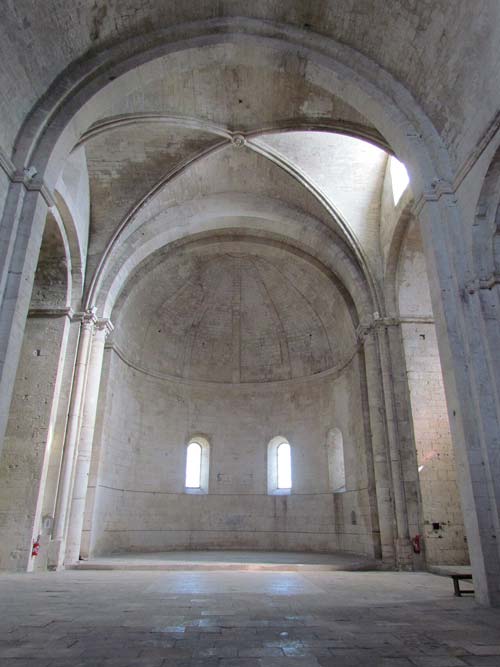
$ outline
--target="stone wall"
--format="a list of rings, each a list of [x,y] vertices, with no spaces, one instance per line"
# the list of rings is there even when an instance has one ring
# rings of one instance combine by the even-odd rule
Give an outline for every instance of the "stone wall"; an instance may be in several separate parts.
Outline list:
[[[93,499],[92,517],[87,516],[85,541],[95,555],[123,551],[148,551],[190,548],[229,548],[322,551],[340,549],[373,555],[374,550],[369,508],[368,483],[357,356],[341,375],[309,380],[244,386],[170,381],[156,378],[132,367],[112,349],[107,348],[105,370],[89,491]],[[267,495],[267,444],[276,435],[286,436],[292,446],[293,486],[291,495]],[[185,448],[192,435],[202,434],[210,443],[209,491],[207,495],[195,495],[184,492]],[[346,492],[334,494],[328,489],[327,432],[334,426],[342,430],[345,452]]]
[[[32,541],[41,533],[40,513],[55,416],[53,402],[58,389],[60,352],[64,350],[63,340],[67,323],[64,317],[50,318],[28,318],[14,391],[4,447],[0,461],[0,528],[6,539],[0,540],[0,569],[21,570],[31,569],[35,562],[30,558]]]
[[[5,537],[0,543],[0,569],[28,571],[36,565],[31,556],[31,544],[41,533],[43,545],[37,565],[43,563],[46,556],[46,546],[52,526],[55,487],[52,493],[52,513],[42,518],[43,498],[56,422],[69,326],[69,320],[66,308],[68,293],[68,263],[60,231],[54,219],[48,215],[46,223],[31,295],[29,315],[26,322],[4,445],[0,458],[0,527]],[[64,418],[59,428],[64,431]]]
[[[423,533],[425,544],[425,553],[428,564],[448,563],[461,564],[468,562],[468,555],[458,489],[454,454],[451,438],[442,375],[428,287],[425,262],[418,228],[414,223],[409,230],[404,243],[398,272],[399,284],[399,305],[400,315],[403,320],[402,331],[417,453],[422,506]]]

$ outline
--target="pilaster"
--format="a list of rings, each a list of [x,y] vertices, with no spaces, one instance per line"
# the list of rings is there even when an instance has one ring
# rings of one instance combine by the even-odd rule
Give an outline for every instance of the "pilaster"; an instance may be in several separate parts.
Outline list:
[[[82,413],[80,435],[79,435],[69,522],[66,543],[65,563],[70,564],[75,562],[79,559],[90,466],[102,367],[106,336],[114,329],[110,319],[99,319],[95,323],[89,359]]]

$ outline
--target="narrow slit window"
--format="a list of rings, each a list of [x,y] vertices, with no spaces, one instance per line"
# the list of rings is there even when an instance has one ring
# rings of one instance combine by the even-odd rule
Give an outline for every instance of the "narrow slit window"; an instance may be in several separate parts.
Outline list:
[[[291,465],[291,451],[289,443],[283,442],[277,447],[277,489],[291,489],[292,484]]]
[[[185,484],[186,488],[198,489],[201,488],[201,472],[202,452],[202,448],[200,444],[196,442],[192,442],[187,446],[186,467],[186,479]]]
[[[407,187],[409,183],[409,177],[405,165],[392,155],[390,161],[390,170],[392,185],[394,205],[396,206]]]

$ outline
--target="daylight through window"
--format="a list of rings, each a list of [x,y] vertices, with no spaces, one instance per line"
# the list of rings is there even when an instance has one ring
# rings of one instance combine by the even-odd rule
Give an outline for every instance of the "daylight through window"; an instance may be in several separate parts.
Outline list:
[[[291,466],[291,452],[289,443],[283,442],[277,447],[277,489],[290,489],[292,485]]]
[[[396,206],[407,187],[409,183],[409,177],[405,165],[392,155],[390,161],[390,170],[392,185],[394,204]]]
[[[201,464],[202,448],[200,444],[196,442],[192,442],[187,446],[186,469],[186,479],[185,484],[186,488],[201,488]]]

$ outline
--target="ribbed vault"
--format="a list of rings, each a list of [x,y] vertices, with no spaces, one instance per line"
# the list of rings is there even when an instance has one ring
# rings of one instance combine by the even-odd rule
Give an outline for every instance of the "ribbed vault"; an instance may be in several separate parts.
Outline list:
[[[207,131],[155,123],[140,125],[136,134],[125,127],[118,127],[90,138],[86,143],[93,201],[90,252],[87,279],[92,286],[91,299],[95,299],[102,282],[115,271],[112,265],[123,267],[131,251],[135,253],[154,237],[176,227],[176,238],[194,233],[175,213],[179,206],[202,207],[206,197],[228,197],[226,209],[219,211],[219,217],[235,217],[238,213],[230,208],[231,196],[258,197],[263,201],[276,200],[275,208],[285,205],[320,222],[337,236],[337,242],[349,249],[368,275],[379,268],[378,226],[381,195],[387,154],[362,140],[325,132],[283,132],[252,139],[244,146],[236,146]],[[281,233],[280,227],[270,223],[268,233]],[[266,216],[270,222],[274,217],[272,212]]]
[[[355,341],[353,322],[343,297],[331,276],[303,254],[293,253],[282,244],[270,244],[247,238],[219,237],[195,242],[170,250],[159,251],[143,264],[125,290],[113,315],[116,322],[115,341],[127,358],[142,368],[168,377],[228,383],[277,381],[311,376],[341,365],[353,352]]]

